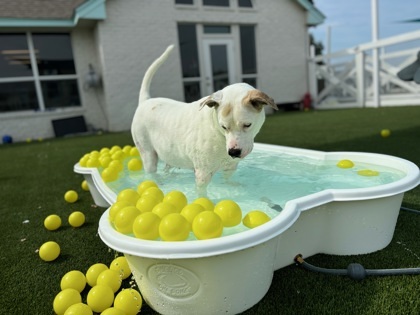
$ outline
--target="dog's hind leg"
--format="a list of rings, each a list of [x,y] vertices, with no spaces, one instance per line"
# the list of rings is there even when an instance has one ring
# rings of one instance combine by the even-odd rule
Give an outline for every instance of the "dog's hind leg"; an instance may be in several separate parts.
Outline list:
[[[144,169],[146,173],[154,173],[157,171],[158,157],[157,153],[154,151],[142,151],[141,154],[141,158],[143,162]]]
[[[206,197],[207,195],[207,187],[213,175],[213,173],[204,172],[203,170],[195,169],[195,175],[196,187],[197,195],[201,197]]]

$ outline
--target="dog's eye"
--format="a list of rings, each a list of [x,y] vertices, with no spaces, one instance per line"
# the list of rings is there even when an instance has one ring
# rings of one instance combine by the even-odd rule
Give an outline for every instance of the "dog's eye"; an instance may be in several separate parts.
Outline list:
[[[252,123],[246,123],[248,124],[244,124],[243,126],[245,129],[251,127]]]

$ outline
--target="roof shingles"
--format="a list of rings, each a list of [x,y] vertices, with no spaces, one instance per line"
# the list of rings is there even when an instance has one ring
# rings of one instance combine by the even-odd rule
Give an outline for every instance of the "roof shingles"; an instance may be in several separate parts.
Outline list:
[[[73,16],[76,8],[87,0],[0,0],[0,18],[36,19],[53,19],[64,20],[71,19]]]

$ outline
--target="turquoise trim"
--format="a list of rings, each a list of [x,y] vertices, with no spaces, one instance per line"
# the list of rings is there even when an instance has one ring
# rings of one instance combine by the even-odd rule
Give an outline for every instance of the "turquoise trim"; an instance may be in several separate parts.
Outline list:
[[[0,27],[14,27],[12,28],[20,27],[24,28],[41,27],[58,27],[56,28],[72,27],[76,26],[80,19],[91,20],[102,20],[106,19],[106,11],[105,0],[90,0],[76,8],[74,16],[70,20],[48,19],[31,19],[9,18],[0,18]]]
[[[308,26],[315,26],[323,23],[325,19],[326,18],[324,14],[320,11],[311,3],[307,0],[296,0],[298,3],[308,11],[307,22]]]

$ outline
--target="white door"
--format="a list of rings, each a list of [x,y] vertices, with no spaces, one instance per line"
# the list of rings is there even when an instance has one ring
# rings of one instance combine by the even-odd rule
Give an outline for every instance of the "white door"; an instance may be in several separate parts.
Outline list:
[[[205,93],[208,95],[223,88],[228,85],[234,83],[234,61],[233,40],[229,39],[205,39],[203,42],[203,48],[205,72]]]

